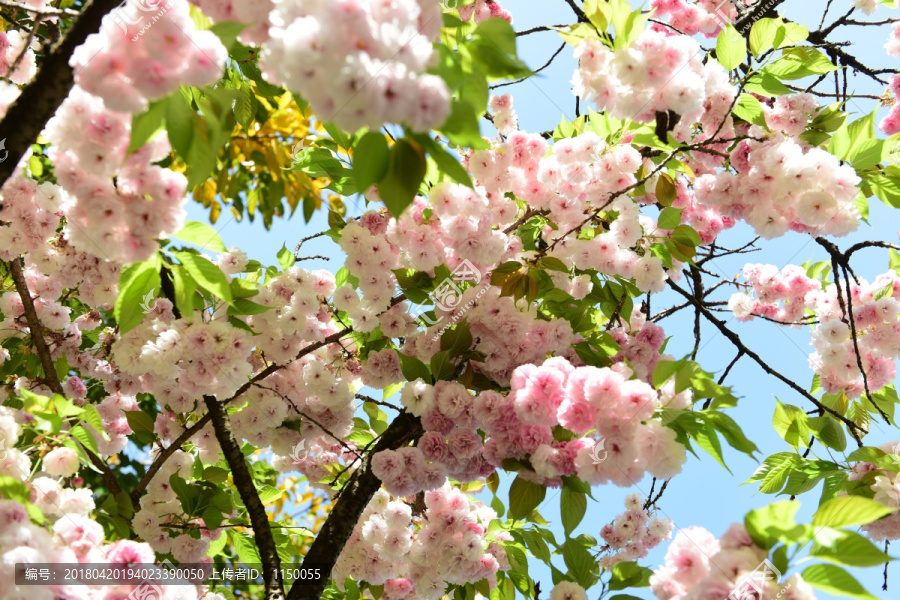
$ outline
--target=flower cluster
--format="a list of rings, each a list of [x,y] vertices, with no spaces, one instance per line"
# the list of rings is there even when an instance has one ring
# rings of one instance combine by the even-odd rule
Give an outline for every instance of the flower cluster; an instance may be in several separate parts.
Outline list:
[[[788,230],[815,235],[846,235],[858,228],[860,217],[853,201],[859,193],[858,185],[861,180],[850,165],[842,165],[837,157],[822,149],[812,147],[780,132],[764,141],[746,139],[737,144],[731,154],[731,164],[738,173],[725,171],[698,176],[694,185],[697,200],[704,205],[717,208],[721,214],[737,220],[745,220],[761,236],[770,239],[784,235]],[[783,127],[797,127],[785,120],[786,113],[776,107],[767,117],[781,122]],[[807,115],[805,103],[801,101],[795,111],[790,111],[790,118],[796,120],[798,115]],[[749,136],[761,138],[768,134],[761,128],[755,126],[749,129]]]
[[[471,18],[477,24],[490,18],[501,18],[512,23],[512,16],[507,10],[503,9],[499,0],[476,0],[471,4],[459,7],[459,12],[460,18],[464,21],[469,21]]]
[[[569,231],[604,209],[618,214],[608,230],[590,239],[563,239],[549,254],[580,270],[595,270],[603,274],[634,278],[641,291],[661,291],[666,277],[661,261],[650,253],[640,256],[632,250],[646,235],[657,230],[650,220],[642,220],[639,208],[634,201],[621,193],[638,182],[635,175],[641,166],[641,156],[629,144],[622,144],[608,148],[600,136],[592,132],[560,140],[553,145],[551,154],[547,155],[548,145],[539,135],[517,132],[490,149],[475,152],[467,160],[468,168],[484,186],[491,203],[507,201],[504,195],[511,191],[534,209],[545,211],[561,232]],[[548,226],[544,232],[552,241],[554,233]],[[620,194],[613,201],[613,194]]]
[[[155,301],[161,315],[150,314],[140,325],[121,336],[112,346],[116,364],[122,373],[142,378],[145,392],[153,393],[162,407],[169,405],[174,412],[183,413],[193,411],[195,400],[205,395],[217,395],[221,398],[226,398],[245,382],[253,369],[247,359],[251,346],[248,333],[223,321],[202,322],[198,320],[189,323],[183,319],[173,319],[170,302],[162,299]]]
[[[832,283],[823,290],[819,282],[808,277],[801,268],[790,265],[780,272],[773,265],[747,265],[743,271],[756,296],[756,300],[743,293],[734,294],[729,301],[729,307],[739,320],[751,320],[755,315],[790,324],[797,324],[805,310],[813,311],[818,321],[812,335],[812,344],[816,350],[809,357],[810,366],[819,376],[820,384],[827,393],[843,393],[855,399],[865,392],[866,383],[870,392],[875,393],[891,382],[895,375],[896,359],[900,357],[900,278],[892,271],[881,275],[871,284],[862,279],[850,283],[849,299],[843,281],[841,291]],[[855,346],[850,325],[846,322],[847,312],[844,303],[850,303],[857,336]],[[867,380],[862,379],[859,367],[861,361]]]
[[[861,461],[854,464],[849,474],[849,480],[871,482],[870,487],[875,493],[873,499],[889,507],[894,508],[900,507],[900,473],[886,469],[880,468],[874,463]],[[862,530],[872,539],[876,541],[891,541],[900,539],[900,513],[896,512],[863,526]],[[876,447],[883,451],[897,463],[900,462],[900,441],[882,444]]]
[[[888,115],[880,122],[879,127],[885,134],[892,135],[900,132],[900,75],[893,75],[890,80],[889,88],[894,98],[894,102]],[[897,147],[890,148],[892,154],[896,153]],[[898,46],[900,46],[900,40],[898,40]],[[897,54],[900,55],[900,49]]]
[[[487,533],[487,525],[498,516],[491,508],[478,501],[471,500],[462,492],[446,484],[424,494],[425,512],[414,517],[411,507],[379,490],[369,503],[334,567],[333,577],[340,587],[348,576],[375,585],[385,585],[385,596],[391,600],[436,599],[443,596],[446,583],[461,584],[487,579],[492,588],[495,583],[495,572],[509,568],[505,551],[499,542],[512,539],[506,532]],[[414,532],[411,525],[422,525]]]
[[[900,57],[900,23],[896,22],[892,24],[892,31],[888,41],[885,45],[886,50],[888,55],[894,57]]]
[[[387,3],[370,0],[337,0],[333,2],[277,2],[270,18],[269,39],[263,46],[260,65],[267,80],[300,93],[309,101],[315,113],[325,121],[333,120],[343,128],[353,131],[366,125],[375,131],[385,123],[404,123],[418,132],[442,126],[450,111],[449,89],[440,77],[425,73],[433,54],[432,43],[442,26],[440,3],[429,0],[403,0]]]
[[[145,111],[150,101],[161,98],[178,89],[180,84],[203,86],[216,82],[222,75],[228,53],[218,37],[211,30],[197,30],[186,2],[168,0],[157,5],[164,14],[163,18],[146,10],[141,2],[127,2],[104,17],[99,32],[91,35],[74,51],[70,63],[74,71],[76,84],[88,92],[103,99],[108,109],[129,113],[139,113]]]
[[[626,512],[617,515],[613,523],[605,525],[599,533],[606,544],[607,554],[600,559],[600,567],[610,569],[618,563],[636,560],[647,556],[650,550],[671,537],[674,525],[670,519],[651,516],[643,507],[643,498],[638,494],[630,494],[625,499]]]
[[[8,31],[0,31],[0,77],[6,78],[13,83],[21,85],[26,83],[32,79],[36,73],[37,67],[35,51],[39,46],[38,38],[33,39],[30,45],[28,45],[29,36],[17,30]],[[12,70],[17,61],[17,66]]]
[[[715,538],[711,533],[701,527],[688,527],[679,531],[666,552],[665,565],[656,570],[650,578],[651,591],[661,600],[700,600],[739,597],[777,598],[785,600],[816,600],[812,589],[798,573],[780,583],[767,576],[745,578],[762,566],[767,557],[767,551],[755,545],[742,524],[733,523],[720,540]]]
[[[686,460],[685,448],[675,440],[675,433],[653,417],[660,400],[651,386],[639,380],[629,379],[630,371],[622,362],[613,368],[574,367],[564,358],[550,358],[540,366],[525,365],[514,370],[508,397],[489,391],[480,393],[475,399],[474,414],[489,438],[485,443],[484,455],[488,462],[499,467],[505,459],[529,460],[532,468],[520,470],[519,474],[543,485],[560,486],[562,476],[578,475],[580,479],[594,485],[612,482],[617,485],[626,486],[640,480],[646,471],[659,478],[668,478],[678,473]],[[558,425],[580,435],[594,431],[603,438],[578,437],[566,442],[554,441],[552,430]]]
[[[59,183],[71,196],[68,202],[57,201],[67,218],[66,236],[75,247],[103,258],[125,263],[149,258],[159,247],[155,239],[177,232],[183,224],[185,212],[182,208],[187,181],[183,174],[151,164],[166,157],[171,151],[165,136],[149,143],[126,157],[131,127],[131,115],[111,110],[101,99],[76,86],[47,125],[45,135],[53,144],[49,152]]]
[[[503,136],[508,135],[518,130],[518,117],[513,108],[513,100],[511,94],[507,94],[500,96],[491,96],[489,103],[489,107],[493,114],[492,121],[498,132]]]
[[[376,454],[372,462],[373,472],[384,482],[385,488],[395,496],[410,495],[422,490],[430,491],[442,487],[448,475],[459,481],[468,482],[491,474],[495,470],[482,453],[483,440],[475,429],[476,419],[474,412],[475,400],[466,388],[457,382],[440,381],[433,387],[419,379],[406,385],[401,395],[401,402],[411,413],[422,418],[426,432],[415,447],[403,448],[397,451],[386,451]]]
[[[107,564],[111,566],[155,562],[155,554],[150,544],[124,540],[109,544],[105,543],[103,527],[88,516],[96,508],[90,489],[66,487],[58,478],[72,476],[79,466],[76,453],[68,447],[57,447],[43,457],[42,470],[32,479],[30,459],[14,447],[22,431],[19,421],[23,415],[8,408],[0,407],[0,445],[4,458],[0,463],[0,475],[12,477],[25,482],[31,493],[32,504],[53,524],[50,531],[32,523],[28,509],[21,503],[0,498],[0,597],[13,597],[15,588],[14,563],[62,563],[72,565],[83,563]],[[46,585],[28,588],[40,598],[96,598],[107,597],[108,588],[88,585],[75,588],[63,585]],[[194,462],[188,453],[178,451],[164,468],[159,481],[168,486],[168,477],[179,465],[189,471]],[[205,558],[206,550],[201,554],[184,554],[183,549],[191,545],[187,540],[172,547],[156,548],[161,552],[173,551],[180,560],[197,563]],[[178,588],[179,592],[160,596],[160,600],[197,600],[203,590],[192,588]],[[168,505],[176,505],[174,492],[169,491]],[[119,590],[125,594],[132,591],[132,587],[121,586]],[[149,505],[151,495],[144,499]],[[161,499],[157,493],[152,499]]]
[[[810,120],[819,111],[818,102],[814,95],[805,93],[799,94],[790,94],[778,97],[771,108],[768,104],[762,104],[767,127],[773,131],[782,131],[792,137],[797,137],[805,131]]]
[[[149,544],[125,539],[110,543],[105,542],[103,526],[87,516],[87,512],[93,509],[93,501],[86,510],[75,510],[70,506],[60,515],[58,489],[51,489],[44,494],[38,493],[37,507],[50,503],[56,510],[45,511],[45,516],[51,517],[53,523],[50,531],[31,522],[27,508],[16,501],[0,499],[0,596],[7,598],[21,597],[22,590],[15,585],[15,563],[54,563],[76,566],[80,563],[107,565],[112,568],[154,563],[157,557]],[[147,586],[143,584],[123,584],[116,587],[111,597],[109,585],[93,585],[89,582],[75,586],[70,584],[28,586],[28,593],[37,598],[122,598],[136,594],[140,595]],[[216,594],[204,594],[203,589],[193,586],[157,585],[159,600],[212,600],[222,597]],[[35,490],[52,479],[38,477],[32,484]],[[90,499],[90,490],[83,488],[76,491]]]
[[[191,0],[191,2],[200,8],[206,16],[215,22],[223,22],[227,21],[248,24],[250,25],[242,30],[238,38],[242,43],[261,45],[269,39],[269,16],[275,5],[275,0]]]
[[[9,261],[20,255],[37,252],[46,246],[46,242],[54,237],[60,222],[61,207],[66,203],[66,196],[59,186],[46,182],[39,185],[20,174],[16,174],[7,180],[0,191],[0,221],[7,225],[0,227],[0,260]]]
[[[610,358],[615,363],[621,363],[627,360],[630,368],[634,371],[637,378],[648,383],[656,365],[662,357],[660,351],[665,340],[665,332],[662,327],[646,320],[646,315],[636,308],[627,322],[620,318],[621,327],[616,327],[609,330],[610,334],[620,347],[620,351]]]
[[[723,28],[730,23],[734,22],[738,15],[737,10],[732,0],[700,0],[694,3],[690,3],[685,0],[651,0],[650,7],[655,9],[654,17],[660,19],[665,15],[669,15],[668,24],[676,30],[691,36],[702,33],[708,38],[715,38]],[[654,24],[660,31],[673,30],[662,25]]]
[[[194,563],[206,562],[210,543],[222,535],[222,529],[208,530],[204,528],[202,519],[196,518],[190,521],[199,526],[201,535],[199,539],[189,536],[184,529],[176,529],[177,534],[172,538],[166,525],[171,524],[182,524],[185,520],[180,502],[170,482],[171,475],[177,475],[186,480],[190,478],[194,460],[193,455],[177,449],[174,454],[164,463],[158,474],[150,483],[145,494],[140,501],[141,508],[135,514],[132,522],[135,532],[159,554],[172,553],[177,562]]]
[[[607,111],[615,117],[643,122],[653,121],[657,113],[671,111],[681,116],[683,124],[693,124],[716,105],[715,110],[726,114],[735,93],[726,73],[716,60],[710,59],[704,66],[698,43],[687,35],[668,35],[660,31],[647,29],[628,47],[613,51],[599,40],[586,38],[576,47],[575,56],[578,60],[578,66],[572,81],[574,94],[585,100],[596,102],[598,111]]]

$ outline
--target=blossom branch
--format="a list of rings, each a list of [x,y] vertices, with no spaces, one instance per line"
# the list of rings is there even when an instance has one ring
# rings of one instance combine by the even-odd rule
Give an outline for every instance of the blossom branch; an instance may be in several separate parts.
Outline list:
[[[380,451],[396,449],[416,440],[424,433],[420,419],[409,413],[403,411],[382,434],[381,438],[350,478],[338,500],[333,506],[327,519],[312,544],[302,563],[303,568],[318,567],[330,572],[365,508],[381,485],[381,481],[372,472],[371,457]],[[305,585],[295,583],[287,595],[287,600],[317,600],[321,595],[325,587],[325,582]]]
[[[232,472],[234,484],[247,510],[254,533],[255,542],[258,547],[263,567],[263,580],[266,592],[265,600],[283,600],[285,596],[281,576],[281,561],[264,506],[261,501],[240,446],[234,436],[224,403],[212,396],[204,395],[203,399],[210,415],[218,442]]]
[[[702,302],[670,280],[668,282],[669,287],[681,295],[700,310],[704,317],[712,324],[737,348],[753,360],[768,374],[775,377],[793,389],[820,409],[830,414],[846,425],[850,434],[857,442],[860,447],[864,446],[859,435],[866,435],[868,431],[822,403],[793,381],[771,367],[757,354],[751,350],[741,341],[739,336],[727,327],[724,322],[715,317]]]
[[[19,258],[15,258],[8,263],[10,274],[22,303],[29,329],[32,343],[39,358],[44,372],[44,381],[53,392],[62,396],[66,395],[57,376],[50,350],[45,341],[43,325],[39,319],[29,290],[27,285]],[[82,448],[95,468],[99,470],[104,483],[111,494],[117,496],[122,493],[122,489],[108,465],[89,449],[79,442]]]

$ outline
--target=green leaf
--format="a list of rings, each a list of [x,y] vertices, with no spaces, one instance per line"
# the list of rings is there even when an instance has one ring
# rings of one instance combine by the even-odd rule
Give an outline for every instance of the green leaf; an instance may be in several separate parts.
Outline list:
[[[770,73],[762,72],[749,77],[745,86],[746,91],[760,94],[768,97],[779,96],[792,93],[792,90]]]
[[[473,182],[468,172],[459,162],[456,157],[451,154],[440,144],[434,140],[428,135],[415,136],[427,149],[428,153],[442,173],[446,174],[451,180],[470,188],[474,188]]]
[[[748,533],[758,547],[769,549],[773,547],[778,541],[793,542],[799,541],[799,536],[803,534],[805,528],[796,524],[795,515],[801,504],[796,501],[781,501],[760,509],[750,511],[745,517],[744,523]]]
[[[172,147],[183,160],[188,157],[194,135],[195,115],[185,94],[191,94],[183,88],[180,92],[170,96],[166,105],[166,126],[168,139]]]
[[[227,249],[216,231],[212,227],[205,223],[197,221],[187,221],[182,229],[173,235],[173,237],[198,246],[203,249],[207,249],[219,252],[226,252]]]
[[[295,264],[295,257],[293,253],[283,244],[283,248],[278,251],[277,255],[277,259],[282,270],[286,270],[291,267]]]
[[[759,57],[774,46],[777,32],[781,26],[780,19],[764,18],[753,24],[750,33],[749,39],[751,51],[755,57]]]
[[[590,588],[595,579],[593,572],[597,565],[597,562],[586,547],[579,536],[579,538],[570,539],[563,545],[562,550],[564,561],[569,570],[570,575],[584,588]]]
[[[674,181],[668,173],[662,173],[659,178],[656,187],[655,192],[658,202],[662,205],[666,207],[670,206],[677,198],[677,189]]]
[[[425,175],[427,165],[421,146],[417,143],[413,143],[405,139],[399,139],[391,150],[388,170],[385,176],[377,183],[379,196],[394,217],[399,218],[405,209],[412,203],[418,192]]]
[[[783,404],[780,400],[776,399],[776,409],[773,418],[773,424],[774,428],[782,438],[796,450],[800,447],[808,447],[810,432],[808,418],[805,412],[796,406]]]
[[[221,483],[226,481],[228,477],[229,471],[220,467],[208,466],[203,471],[203,479],[212,483]]]
[[[169,265],[168,267],[173,273],[175,292],[175,303],[183,318],[190,322],[194,309],[194,299],[196,296],[196,284],[182,265]]]
[[[813,516],[812,523],[814,527],[822,527],[841,528],[839,527],[865,525],[892,513],[895,509],[886,506],[874,500],[860,496],[841,496],[825,502],[816,512]]]
[[[94,405],[86,404],[83,412],[81,416],[83,420],[95,430],[102,435],[104,435],[104,430],[101,417]]]
[[[141,411],[124,411],[129,426],[133,431],[138,432],[153,433],[155,422],[152,416]]]
[[[233,21],[223,21],[215,23],[208,29],[219,37],[226,49],[230,49],[235,43],[239,34],[248,26],[247,24]]]
[[[260,500],[264,505],[271,504],[283,496],[285,492],[285,490],[269,485],[264,485],[258,488]]]
[[[469,350],[473,342],[473,338],[467,324],[462,322],[444,332],[440,340],[440,347],[442,351],[447,350],[452,358],[460,355]]]
[[[612,570],[612,577],[609,585],[611,590],[619,590],[631,587],[645,587],[649,585],[649,578],[652,572],[649,568],[639,566],[636,562],[624,562],[614,566]]]
[[[900,208],[900,179],[890,176],[875,175],[868,178],[867,182],[874,194],[880,199],[893,208]]]
[[[98,453],[98,447],[96,439],[90,432],[81,426],[79,425],[69,429],[69,434],[94,453]]]
[[[259,552],[256,544],[250,536],[244,533],[232,531],[232,539],[239,561],[245,565],[254,564],[260,564],[261,560]]]
[[[233,300],[232,304],[227,310],[227,315],[255,315],[260,314],[272,309],[273,307],[259,304],[243,298],[237,298]]]
[[[451,143],[461,146],[476,149],[484,149],[489,145],[481,136],[479,115],[484,113],[484,107],[477,110],[470,104],[456,98],[451,104],[451,112],[446,122],[440,127],[440,131],[445,134]]]
[[[865,600],[878,600],[878,598],[868,593],[862,585],[846,571],[837,566],[826,564],[817,564],[809,567],[802,572],[802,577],[810,586],[831,594]]]
[[[199,286],[227,303],[231,303],[232,299],[231,289],[226,276],[217,266],[207,259],[201,256],[187,252],[176,252],[175,256]]]
[[[146,112],[133,116],[131,130],[131,137],[127,152],[127,154],[131,154],[143,146],[155,136],[163,127],[163,122],[167,109],[168,100],[164,98],[151,103]]]
[[[455,372],[456,367],[450,360],[450,352],[446,350],[435,353],[432,357],[430,363],[431,371],[435,380],[448,380],[452,379]]]
[[[249,84],[244,83],[241,87],[241,97],[235,102],[234,109],[235,120],[243,127],[245,131],[250,131],[253,122],[256,114],[257,101],[254,92]]]
[[[478,25],[472,35],[461,46],[460,50],[484,73],[489,77],[502,78],[520,78],[529,75],[532,71],[517,57],[516,48],[516,34],[510,23],[504,19],[496,18],[489,18]]]
[[[745,60],[747,53],[747,44],[745,39],[741,35],[733,26],[729,24],[720,33],[717,39],[716,52],[719,63],[727,70],[733,70]]]
[[[764,112],[760,101],[754,96],[750,94],[742,93],[733,111],[734,115],[750,123],[762,126],[766,125]]]
[[[432,376],[427,366],[420,360],[410,356],[398,352],[401,364],[401,370],[403,375],[407,381],[414,381],[420,378],[426,383],[432,383]]]
[[[667,207],[661,211],[658,221],[658,228],[665,230],[674,230],[681,222],[681,215],[682,209]]]
[[[155,255],[151,259],[128,266],[122,270],[119,280],[119,294],[116,299],[114,310],[114,315],[119,326],[120,333],[124,334],[140,324],[144,317],[144,310],[141,306],[148,293],[153,297],[160,286],[159,268],[160,264],[159,256]]]
[[[816,531],[813,545],[810,551],[811,556],[837,564],[860,567],[870,567],[879,565],[894,560],[872,543],[872,541],[856,532],[829,528],[821,528]]]
[[[388,171],[391,153],[384,135],[378,132],[370,131],[363,136],[355,146],[353,156],[353,166],[354,176],[358,190],[362,192],[385,177]]]
[[[532,511],[538,507],[545,497],[547,488],[545,486],[539,485],[517,476],[510,487],[509,494],[509,517],[515,519],[524,519],[530,515]]]
[[[763,463],[754,473],[748,481],[761,481],[760,487],[760,491],[764,493],[771,494],[779,492],[783,487],[787,480],[789,474],[799,460],[799,458],[796,454],[789,452],[781,452],[772,455],[766,458]]]
[[[808,418],[809,425],[814,432],[815,437],[821,441],[825,446],[836,450],[842,452],[846,449],[847,443],[846,436],[843,429],[838,421],[830,415],[826,414],[820,417]]]
[[[582,520],[585,514],[587,505],[586,495],[582,492],[577,492],[567,487],[563,487],[560,499],[560,506],[562,522],[566,536],[569,536]]]

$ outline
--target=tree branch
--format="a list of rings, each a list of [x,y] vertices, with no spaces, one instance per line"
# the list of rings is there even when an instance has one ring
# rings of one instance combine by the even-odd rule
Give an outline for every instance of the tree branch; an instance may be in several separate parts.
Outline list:
[[[379,451],[396,449],[416,440],[424,433],[420,419],[410,413],[402,412],[384,432],[381,438],[350,478],[320,531],[313,542],[302,563],[303,568],[316,567],[323,568],[330,572],[351,534],[365,508],[375,493],[381,487],[381,482],[371,470],[371,457]],[[304,584],[298,581],[294,583],[287,596],[287,600],[315,600],[319,599],[325,587],[325,582]]]
[[[261,501],[240,446],[234,437],[224,404],[212,396],[204,395],[204,401],[211,417],[217,440],[233,474],[233,481],[245,506],[253,528],[255,541],[258,547],[263,567],[263,579],[266,592],[266,600],[281,600],[285,598],[281,573],[281,562],[265,508]]]
[[[777,371],[773,369],[754,352],[745,346],[737,334],[730,330],[722,321],[717,318],[699,301],[686,291],[670,280],[668,285],[701,311],[704,317],[712,324],[743,353],[752,359],[768,374],[777,378],[822,410],[830,414],[846,425],[850,434],[857,442],[860,447],[864,446],[858,433],[867,434],[866,430],[829,407],[825,406],[803,388]]]
[[[57,376],[51,353],[44,338],[44,328],[37,315],[31,294],[27,285],[19,258],[14,258],[9,264],[9,270],[19,296],[22,301],[32,343],[39,357],[44,373],[44,381],[53,392],[65,397],[65,393]],[[81,445],[92,464],[99,470],[104,483],[111,494],[117,496],[122,493],[122,489],[108,465],[87,447]]]
[[[752,25],[762,18],[777,15],[776,8],[786,0],[771,0],[767,2],[760,2],[752,9],[740,16],[734,24],[735,29],[745,38],[749,37]]]

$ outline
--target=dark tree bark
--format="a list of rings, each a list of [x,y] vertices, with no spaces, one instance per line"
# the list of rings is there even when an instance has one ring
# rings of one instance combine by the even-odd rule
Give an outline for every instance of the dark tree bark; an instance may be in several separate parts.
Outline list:
[[[240,446],[234,437],[224,405],[213,396],[203,396],[211,418],[217,439],[232,472],[234,484],[247,510],[263,565],[263,578],[266,591],[266,600],[285,600],[281,571],[281,562],[265,508],[254,485],[254,479],[250,472]]]
[[[419,439],[424,432],[419,418],[405,412],[398,415],[383,434],[374,447],[351,477],[333,507],[324,525],[313,542],[302,564],[303,568],[319,568],[324,571],[323,575],[330,577],[331,570],[345,545],[365,508],[381,485],[381,481],[375,476],[371,469],[371,456],[382,450],[396,449]],[[327,580],[321,583],[309,584],[294,583],[286,600],[312,600],[320,598],[327,584]]]

